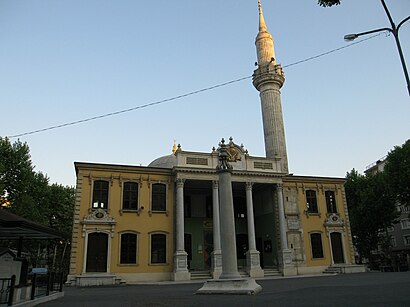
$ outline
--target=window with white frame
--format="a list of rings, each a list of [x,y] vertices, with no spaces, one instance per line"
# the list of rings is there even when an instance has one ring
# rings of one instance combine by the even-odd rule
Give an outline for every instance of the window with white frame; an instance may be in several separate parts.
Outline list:
[[[407,219],[403,219],[399,222],[401,223],[401,228],[404,229],[410,229],[410,220],[408,217]]]
[[[410,206],[407,206],[404,205],[400,206],[400,211],[403,212],[409,212],[410,210]]]
[[[166,245],[167,238],[166,234],[160,233],[153,233],[155,234],[151,234],[151,264],[165,264],[166,262],[166,251],[167,243]]]
[[[138,208],[138,187],[139,187],[138,183],[134,182],[125,182],[123,186],[123,200],[122,204],[123,210],[137,210]]]
[[[166,211],[166,194],[167,188],[166,184],[158,183],[154,183],[156,184],[152,184],[151,198],[152,204],[151,210],[154,211]]]
[[[120,263],[123,264],[136,264],[137,262],[137,234],[133,233],[122,233],[121,236],[120,257]]]
[[[337,213],[336,202],[335,195],[334,191],[328,191],[330,190],[326,191],[325,190],[325,195],[327,210],[328,213]]]
[[[324,257],[323,253],[322,238],[320,233],[311,233],[310,236],[311,244],[312,258],[322,258]]]
[[[102,209],[107,209],[108,207],[108,201],[109,183],[108,181],[100,180],[95,180],[93,186],[93,191],[92,208],[95,209],[101,208]]]
[[[318,207],[317,202],[316,191],[312,190],[306,190],[306,202],[307,212],[310,213],[318,213]]]

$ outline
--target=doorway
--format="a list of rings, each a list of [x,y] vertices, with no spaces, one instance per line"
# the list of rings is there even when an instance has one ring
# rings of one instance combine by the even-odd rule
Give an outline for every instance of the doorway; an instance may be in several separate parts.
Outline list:
[[[333,261],[335,264],[344,263],[344,257],[342,239],[341,233],[337,232],[330,233],[332,250],[333,257]]]
[[[108,234],[102,233],[90,233],[88,236],[87,253],[86,268],[86,272],[107,272],[107,262],[108,240]]]

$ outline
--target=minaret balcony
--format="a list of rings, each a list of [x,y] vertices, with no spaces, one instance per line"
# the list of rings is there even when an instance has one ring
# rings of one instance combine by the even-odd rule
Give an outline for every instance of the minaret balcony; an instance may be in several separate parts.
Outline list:
[[[259,90],[265,85],[272,84],[276,84],[280,88],[283,86],[285,79],[284,73],[282,68],[280,64],[275,64],[271,63],[267,65],[260,66],[254,71],[253,76],[253,85]]]

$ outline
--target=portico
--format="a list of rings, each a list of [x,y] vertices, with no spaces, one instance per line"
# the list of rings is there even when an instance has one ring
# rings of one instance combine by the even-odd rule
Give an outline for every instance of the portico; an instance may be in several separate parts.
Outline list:
[[[221,248],[219,193],[218,175],[212,166],[219,150],[215,149],[209,154],[202,154],[196,153],[184,152],[180,146],[175,153],[176,158],[174,167],[176,194],[175,236],[176,246],[174,256],[174,280],[190,279],[189,272],[202,271],[210,271],[213,278],[219,278],[221,272],[221,256],[223,252]],[[235,233],[230,234],[231,238],[236,241],[236,249],[238,269],[245,272],[251,277],[264,277],[263,267],[278,267],[283,253],[278,253],[276,248],[278,239],[282,237],[277,233],[278,229],[285,234],[282,238],[286,238],[286,222],[280,223],[280,211],[283,216],[283,196],[277,188],[281,186],[282,174],[275,172],[274,166],[275,160],[251,157],[243,146],[236,145],[231,137],[230,142],[231,153],[237,160],[233,161],[232,184],[232,191],[234,207]],[[198,164],[192,167],[187,161],[194,161]],[[252,166],[252,172],[247,171]]]

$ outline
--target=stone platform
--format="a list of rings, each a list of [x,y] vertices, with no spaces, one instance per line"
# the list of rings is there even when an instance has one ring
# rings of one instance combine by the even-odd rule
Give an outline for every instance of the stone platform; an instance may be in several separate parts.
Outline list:
[[[202,287],[198,290],[197,290],[195,294],[235,294],[254,295],[262,291],[262,287],[256,283],[255,279],[249,278],[236,278],[232,279],[215,279],[206,281]]]

